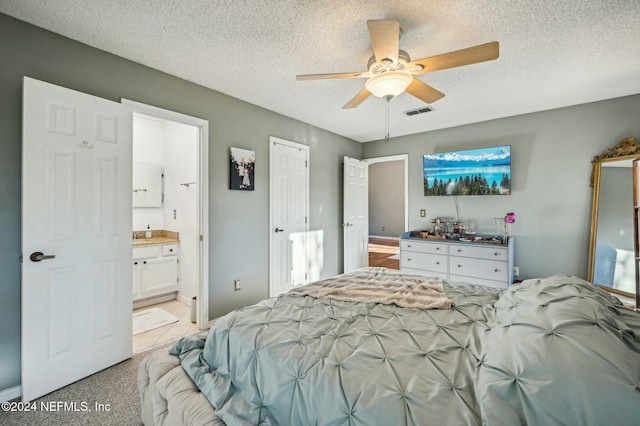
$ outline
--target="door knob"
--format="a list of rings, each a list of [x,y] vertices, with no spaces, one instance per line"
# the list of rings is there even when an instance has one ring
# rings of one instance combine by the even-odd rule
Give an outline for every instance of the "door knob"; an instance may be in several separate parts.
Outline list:
[[[276,233],[283,232],[284,232],[284,229],[276,228],[275,227],[275,231]]]
[[[34,262],[39,262],[46,259],[51,259],[55,258],[55,255],[45,255],[41,252],[35,252],[30,255],[30,260]]]

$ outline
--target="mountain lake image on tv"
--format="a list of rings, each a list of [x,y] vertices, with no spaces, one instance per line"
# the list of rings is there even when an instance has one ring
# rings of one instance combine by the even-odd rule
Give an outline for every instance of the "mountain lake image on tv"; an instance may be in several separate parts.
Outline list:
[[[423,160],[424,196],[473,195],[511,195],[511,164],[510,145],[503,146],[433,154],[425,154]]]

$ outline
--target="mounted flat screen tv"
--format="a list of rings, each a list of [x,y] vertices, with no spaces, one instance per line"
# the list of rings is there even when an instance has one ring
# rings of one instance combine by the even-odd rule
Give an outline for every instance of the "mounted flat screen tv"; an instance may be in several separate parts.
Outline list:
[[[511,164],[510,145],[503,146],[433,154],[425,154],[423,160],[424,196],[477,195],[511,195]]]

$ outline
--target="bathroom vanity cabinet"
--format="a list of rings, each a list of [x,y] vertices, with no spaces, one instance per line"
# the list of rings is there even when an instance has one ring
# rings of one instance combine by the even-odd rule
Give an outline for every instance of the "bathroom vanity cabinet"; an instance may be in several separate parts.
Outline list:
[[[135,301],[176,291],[179,289],[178,274],[178,257],[179,243],[170,243],[168,244],[155,244],[133,247],[133,300]]]

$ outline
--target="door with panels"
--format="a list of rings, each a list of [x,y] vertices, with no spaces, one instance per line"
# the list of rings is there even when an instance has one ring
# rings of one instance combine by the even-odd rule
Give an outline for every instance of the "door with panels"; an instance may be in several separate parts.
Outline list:
[[[129,107],[82,93],[25,77],[23,99],[22,228],[23,265],[22,272],[22,400],[31,400],[131,357],[132,309],[131,266],[131,153],[132,113]]]
[[[369,265],[368,242],[369,231],[368,208],[368,163],[349,157],[344,157],[343,229],[344,247],[344,273],[349,272]]]
[[[308,255],[307,251],[309,195],[309,177],[308,166],[309,150],[307,146],[273,137],[270,137],[270,288],[270,296],[273,297],[285,292],[297,285],[307,284],[308,275]]]

